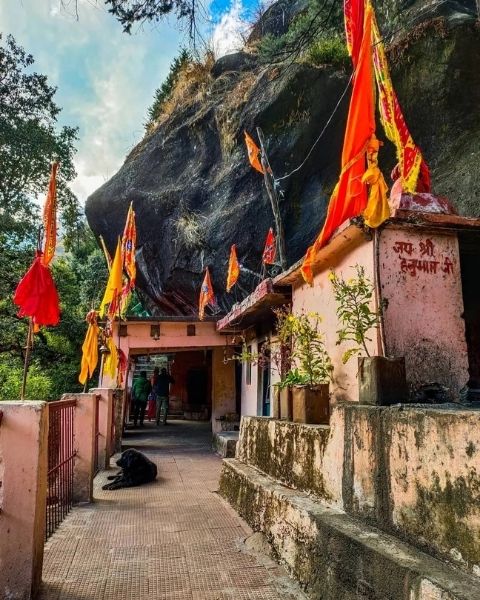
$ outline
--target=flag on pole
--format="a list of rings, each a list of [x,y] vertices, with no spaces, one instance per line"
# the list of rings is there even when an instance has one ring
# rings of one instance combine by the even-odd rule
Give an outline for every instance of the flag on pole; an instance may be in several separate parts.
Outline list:
[[[367,186],[362,180],[366,167],[366,153],[371,138],[375,131],[375,125],[372,62],[372,7],[368,4],[365,14],[363,34],[353,81],[353,86],[345,134],[342,155],[342,167],[338,182],[331,196],[325,222],[321,232],[313,245],[313,250],[307,252],[307,257],[312,261],[317,251],[327,243],[337,228],[348,219],[361,214],[367,206]],[[308,283],[313,284],[311,269],[307,263],[307,268],[302,268],[302,275]]]
[[[207,267],[205,272],[205,276],[201,286],[199,301],[199,319],[203,321],[206,305],[215,305],[215,297],[208,267]]]
[[[92,376],[98,363],[98,341],[99,329],[97,321],[97,314],[95,310],[91,310],[87,315],[86,320],[88,324],[88,328],[82,348],[81,371],[79,377],[79,381],[83,386]]]
[[[135,258],[136,242],[136,230],[135,213],[131,202],[128,212],[122,239],[122,249],[124,270],[128,277],[128,287],[130,291],[135,287],[136,275],[136,262]]]
[[[123,265],[120,238],[118,238],[117,246],[109,277],[99,311],[100,317],[105,316],[105,308],[108,303],[109,307],[107,313],[109,317],[115,316],[118,307],[118,303],[122,289],[122,267]]]
[[[428,168],[419,149],[415,144],[409,131],[393,86],[383,43],[374,13],[372,19],[373,51],[373,62],[378,91],[378,100],[380,117],[386,136],[395,144],[396,148],[402,187],[406,192],[415,193],[418,179],[421,169],[425,186],[429,192],[430,185]]]
[[[251,136],[245,131],[245,140],[247,148],[248,156],[251,166],[259,172],[265,174],[261,163],[260,156],[260,149],[255,143]]]
[[[107,337],[105,341],[106,346],[109,351],[105,359],[103,371],[104,374],[109,375],[110,379],[115,380],[116,375],[117,371],[118,359],[118,353],[117,348],[114,342],[113,337]]]
[[[276,241],[274,233],[272,228],[270,228],[267,234],[262,259],[263,264],[268,265],[272,265],[275,263],[276,253]]]
[[[103,236],[100,235],[99,237],[102,249],[103,250],[107,265],[109,272],[111,269],[112,263],[112,259],[108,250],[105,243]]]
[[[44,237],[45,235],[44,249],[42,261],[45,266],[49,265],[54,256],[56,247],[57,227],[56,220],[57,204],[56,176],[58,168],[58,162],[52,162],[51,171],[47,195],[45,202],[43,213]]]
[[[42,252],[37,251],[35,259],[27,272],[21,280],[18,285],[15,292],[13,301],[19,308],[18,317],[24,317],[26,316],[31,317],[35,326],[52,326],[57,325],[60,319],[60,310],[58,293],[49,268],[44,264],[43,259]]]
[[[234,243],[231,247],[228,268],[227,281],[226,288],[227,292],[231,292],[230,291],[237,281],[240,273],[240,266],[238,262],[236,250],[236,246]]]
[[[344,18],[346,38],[347,47],[349,54],[351,56],[354,69],[357,66],[362,38],[365,8],[365,0],[344,0]]]

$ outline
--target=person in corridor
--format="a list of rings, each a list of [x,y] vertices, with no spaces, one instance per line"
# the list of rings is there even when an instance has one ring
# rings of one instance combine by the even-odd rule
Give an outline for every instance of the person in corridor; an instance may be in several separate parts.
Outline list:
[[[141,371],[139,378],[134,379],[132,386],[132,395],[134,402],[134,426],[137,426],[138,421],[140,421],[140,426],[143,427],[145,413],[148,397],[151,391],[151,385],[147,378],[145,371]]]
[[[163,412],[163,420],[162,418],[163,425],[166,425],[169,405],[169,397],[170,385],[175,383],[174,379],[168,374],[167,369],[163,368],[154,385],[154,391],[157,402],[157,407],[156,422],[158,426]]]

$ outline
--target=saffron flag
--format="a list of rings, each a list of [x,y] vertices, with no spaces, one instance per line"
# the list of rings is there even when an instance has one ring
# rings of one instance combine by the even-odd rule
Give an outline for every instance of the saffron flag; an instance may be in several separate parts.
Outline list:
[[[313,284],[311,268],[311,263],[317,251],[327,243],[337,228],[348,219],[361,214],[367,205],[367,190],[362,178],[365,172],[366,152],[375,127],[372,63],[372,36],[371,32],[372,18],[372,8],[368,4],[365,14],[363,34],[353,81],[353,86],[344,140],[342,155],[342,167],[339,179],[330,199],[326,219],[321,232],[313,245],[313,249],[307,252],[307,257],[310,261],[310,265],[302,266],[302,275],[308,283]]]
[[[236,245],[234,243],[231,247],[228,268],[227,281],[226,288],[227,292],[231,292],[230,291],[237,281],[240,273],[240,268],[237,257],[236,249]]]
[[[274,233],[272,228],[270,228],[267,234],[262,259],[263,264],[268,265],[272,265],[275,263],[276,253],[276,241]]]
[[[58,163],[54,162],[51,167],[51,171],[48,189],[43,212],[43,220],[45,241],[44,244],[44,251],[42,261],[45,266],[49,265],[55,253],[56,246],[57,226],[56,222],[57,206],[56,176],[58,168]]]
[[[375,228],[379,227],[382,223],[390,217],[390,209],[387,196],[388,187],[378,166],[378,152],[381,144],[378,140],[373,134],[367,149],[367,157],[368,167],[361,180],[369,186],[369,193],[368,202],[363,214],[365,223],[368,227]]]
[[[130,291],[135,287],[136,275],[136,262],[135,258],[136,242],[136,232],[135,213],[131,202],[128,212],[125,226],[122,238],[122,249],[124,270],[128,277],[128,287]]]
[[[105,359],[103,373],[109,376],[111,380],[115,380],[117,368],[118,362],[118,354],[116,346],[114,342],[113,337],[107,337],[105,341],[107,347],[109,351]]]
[[[107,313],[109,317],[115,316],[122,288],[122,260],[121,243],[119,237],[117,244],[116,252],[114,258],[103,298],[99,310],[100,317],[105,316],[105,308],[108,303],[109,307]]]
[[[365,0],[344,0],[344,17],[346,37],[347,47],[350,56],[351,56],[354,68],[357,66],[362,38],[363,27],[364,23]]]
[[[253,140],[249,134],[245,130],[245,140],[247,148],[248,156],[251,166],[258,171],[264,175],[264,170],[261,163],[259,156],[260,156],[260,150]]]
[[[94,309],[87,314],[86,320],[88,324],[88,327],[86,335],[82,348],[81,371],[79,377],[79,381],[83,386],[92,376],[98,362],[98,341],[99,329],[97,321],[97,314]]]
[[[372,20],[373,48],[373,56],[374,68],[378,91],[378,99],[380,118],[386,135],[396,146],[400,174],[403,190],[413,194],[417,188],[417,183],[420,171],[426,175],[425,180],[426,187],[425,191],[429,191],[429,181],[428,168],[419,149],[415,144],[407,126],[392,83],[384,47],[374,14]]]
[[[215,305],[215,297],[208,267],[207,266],[204,279],[201,287],[199,301],[199,319],[203,321],[206,305]]]
[[[23,317],[27,316],[32,318],[35,326],[42,326],[57,325],[60,319],[60,310],[58,293],[49,268],[43,262],[42,252],[37,251],[36,256],[31,266],[16,288],[13,301],[19,308],[18,316]]]

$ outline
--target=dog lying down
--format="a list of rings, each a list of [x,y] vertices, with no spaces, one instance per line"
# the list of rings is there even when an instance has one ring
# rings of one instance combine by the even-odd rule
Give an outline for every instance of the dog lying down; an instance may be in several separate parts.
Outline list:
[[[136,486],[153,481],[157,476],[157,466],[148,458],[140,452],[134,449],[128,449],[122,453],[116,464],[122,469],[117,475],[108,477],[111,482],[106,484],[101,488],[104,490],[115,490],[117,489]]]

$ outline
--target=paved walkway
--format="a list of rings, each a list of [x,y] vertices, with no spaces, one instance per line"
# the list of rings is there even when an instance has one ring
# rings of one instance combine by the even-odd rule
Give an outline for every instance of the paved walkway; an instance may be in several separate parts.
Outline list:
[[[124,447],[134,446],[148,454],[158,465],[159,475],[155,483],[136,488],[108,491],[100,490],[109,472],[100,473],[95,482],[95,503],[74,509],[46,545],[41,600],[233,600],[277,600],[302,597],[285,589],[286,579],[283,570],[271,561],[245,551],[243,540],[252,533],[248,527],[216,493],[222,461],[210,451],[210,425],[174,421],[165,427],[157,428],[149,424],[143,429],[125,433]]]

